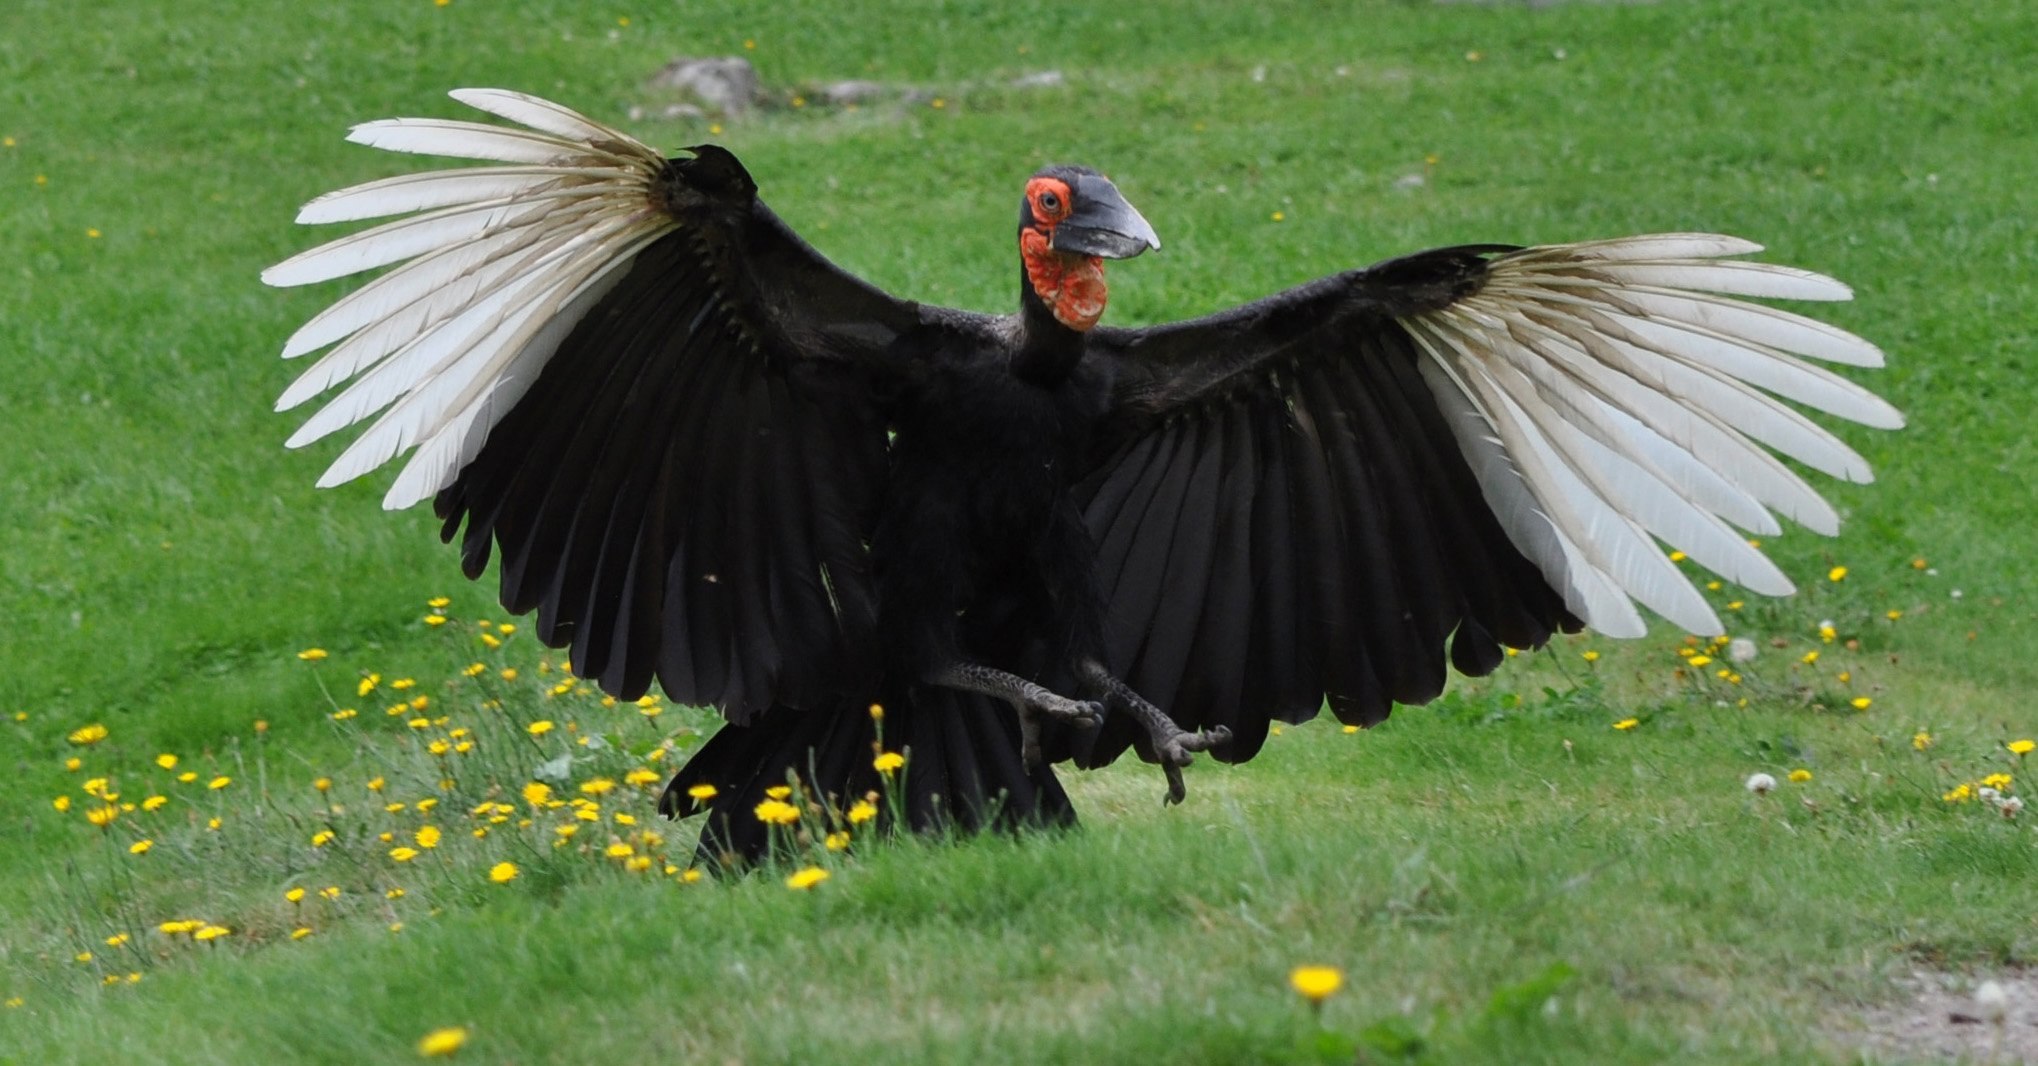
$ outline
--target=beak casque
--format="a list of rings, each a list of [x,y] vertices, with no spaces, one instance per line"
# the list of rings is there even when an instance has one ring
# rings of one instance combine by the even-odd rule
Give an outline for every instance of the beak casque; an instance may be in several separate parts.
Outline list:
[[[1077,179],[1072,190],[1075,210],[1052,229],[1050,246],[1056,251],[1115,259],[1131,258],[1149,249],[1160,249],[1160,241],[1150,224],[1128,203],[1110,181],[1100,176],[1085,174]]]

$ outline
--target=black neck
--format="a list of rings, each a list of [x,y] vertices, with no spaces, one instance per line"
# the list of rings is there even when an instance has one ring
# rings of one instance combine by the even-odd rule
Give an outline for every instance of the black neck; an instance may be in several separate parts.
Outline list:
[[[1022,270],[1021,293],[1020,335],[1011,365],[1014,374],[1028,381],[1047,387],[1057,386],[1068,377],[1084,354],[1087,334],[1062,324],[1035,292]]]

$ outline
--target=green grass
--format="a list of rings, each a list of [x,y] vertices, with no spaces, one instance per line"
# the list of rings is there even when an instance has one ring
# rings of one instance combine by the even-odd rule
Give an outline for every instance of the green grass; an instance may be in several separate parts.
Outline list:
[[[1677,2],[1638,6],[907,3],[850,15],[836,5],[686,4],[683,9],[352,0],[289,10],[264,3],[73,5],[14,0],[0,20],[0,471],[0,725],[12,771],[0,787],[0,990],[0,1062],[404,1059],[427,1029],[471,1024],[474,1059],[561,1062],[679,1053],[683,1061],[1351,1061],[1586,1061],[1845,1059],[1829,1029],[1914,964],[1961,969],[2038,963],[2038,837],[1940,793],[2010,764],[2000,742],[2038,734],[2031,416],[2038,389],[2035,30],[2015,4]],[[1877,467],[1878,485],[1831,487],[1847,526],[1837,542],[1793,532],[1770,546],[1807,594],[1731,616],[1763,649],[1741,686],[1671,678],[1679,636],[1573,642],[1356,737],[1323,723],[1289,731],[1248,767],[1196,766],[1186,807],[1160,811],[1158,774],[1132,765],[1072,779],[1086,827],[1056,836],[863,850],[809,894],[770,878],[683,886],[539,843],[524,878],[488,886],[483,871],[513,851],[509,832],[477,843],[447,801],[448,844],[429,874],[383,861],[363,781],[379,772],[429,790],[421,738],[376,712],[336,726],[318,680],[347,695],[356,669],[418,678],[450,714],[474,715],[467,630],[425,633],[422,600],[446,593],[458,619],[489,618],[489,589],[465,583],[426,513],[382,514],[378,483],[314,492],[322,457],[280,448],[295,420],[268,410],[292,372],[273,353],[332,293],[265,290],[256,272],[317,238],[287,221],[315,193],[410,165],[340,142],[347,123],[399,113],[454,114],[445,88],[489,83],[540,91],[610,120],[664,103],[642,80],[673,55],[745,52],[774,87],[869,76],[940,93],[942,109],[776,112],[725,131],[778,210],[836,260],[903,296],[993,310],[1012,304],[1011,207],[1023,175],[1050,159],[1105,168],[1161,232],[1167,250],[1114,270],[1112,322],[1184,317],[1394,253],[1451,242],[1563,240],[1669,228],[1737,232],[1858,289],[1831,317],[1892,353],[1868,382],[1912,416],[1902,434],[1844,433]],[[175,785],[151,854],[131,857],[49,800],[111,770],[137,800],[161,750],[230,788]],[[623,741],[599,766],[622,772],[662,726],[682,754],[709,723],[677,711],[650,722],[580,696],[575,715]],[[358,861],[307,844],[320,773],[344,790]],[[1290,966],[1323,960],[1349,973],[1317,1022],[1284,985]],[[344,882],[348,894],[295,943],[284,887]],[[462,788],[517,784],[541,750],[502,742]],[[489,661],[526,670],[511,709],[539,714],[538,652],[516,639]],[[146,929],[187,914],[236,929],[203,951]],[[706,139],[699,126],[650,119],[624,126],[663,146]],[[1756,801],[1740,780],[1800,767],[1816,777]],[[96,721],[112,733],[68,773],[66,733]],[[1065,86],[1021,93],[1010,79],[1052,67]],[[130,949],[98,947],[127,923],[141,930]]]

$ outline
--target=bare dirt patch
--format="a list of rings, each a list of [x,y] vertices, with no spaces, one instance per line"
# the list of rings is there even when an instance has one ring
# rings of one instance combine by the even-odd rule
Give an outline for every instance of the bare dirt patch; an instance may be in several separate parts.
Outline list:
[[[1898,982],[1906,993],[1903,999],[1834,1021],[1833,1036],[1843,1044],[1859,1048],[1866,1063],[1889,1063],[2038,1064],[2038,970],[2016,970],[1968,975],[1920,969]],[[1992,995],[1976,995],[1991,980],[2003,995],[1992,1004]]]

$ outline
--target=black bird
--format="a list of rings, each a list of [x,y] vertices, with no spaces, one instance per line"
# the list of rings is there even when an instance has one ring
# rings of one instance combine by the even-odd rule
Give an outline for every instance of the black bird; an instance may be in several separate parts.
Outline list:
[[[1831,535],[1838,516],[1774,451],[1834,476],[1869,481],[1862,457],[1783,400],[1887,429],[1903,419],[1871,393],[1802,358],[1877,367],[1883,353],[1848,332],[1730,296],[1849,299],[1845,285],[1804,271],[1734,259],[1760,247],[1728,236],[1669,234],[1543,247],[1480,245],[1436,249],[1331,276],[1203,319],[1139,329],[1104,328],[1105,263],[1161,246],[1153,230],[1100,173],[1050,166],[1027,180],[1018,213],[1019,311],[1000,317],[901,301],[836,268],[773,215],[732,153],[706,144],[673,159],[556,104],[504,90],[458,90],[455,99],[523,127],[409,118],[358,125],[350,139],[382,149],[486,160],[498,165],[395,177],[318,197],[298,221],[333,222],[423,212],[304,252],[263,274],[275,286],[312,283],[409,260],[337,302],[289,339],[286,358],[334,345],[278,402],[284,409],[354,379],[289,441],[293,447],[374,418],[318,483],[343,483],[416,448],[384,501],[397,509],[430,497],[471,578],[500,550],[501,600],[607,692],[634,699],[656,681],[675,702],[717,707],[729,723],[680,770],[661,802],[668,815],[708,812],[704,852],[756,858],[769,844],[754,808],[788,780],[834,812],[881,786],[877,752],[904,752],[902,811],[913,828],[1064,823],[1074,816],[1050,765],[1102,766],[1131,747],[1166,770],[1171,801],[1194,751],[1241,762],[1257,753],[1273,720],[1304,721],[1328,703],[1340,721],[1369,725],[1443,690],[1446,663],[1475,676],[1560,631],[1644,632],[1638,602],[1694,634],[1720,633],[1719,619],[1664,552],[1664,543],[1750,590],[1784,595],[1792,585],[1745,537],[1779,531],[1774,512]]]

